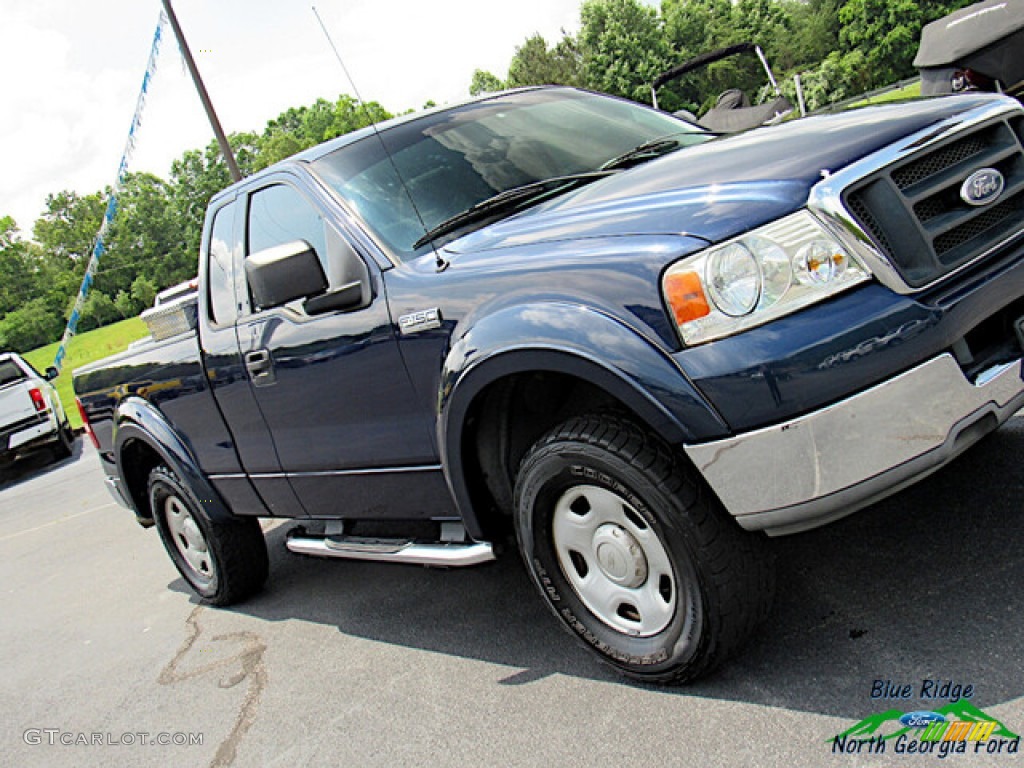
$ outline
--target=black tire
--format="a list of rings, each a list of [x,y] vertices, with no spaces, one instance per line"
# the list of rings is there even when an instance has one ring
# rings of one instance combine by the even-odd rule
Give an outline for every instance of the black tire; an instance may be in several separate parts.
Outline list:
[[[768,615],[774,591],[774,567],[763,536],[743,531],[666,445],[625,418],[603,414],[572,419],[551,431],[534,445],[521,462],[515,490],[517,536],[525,565],[549,605],[567,629],[602,660],[628,676],[644,682],[681,683],[708,672],[738,649]]]
[[[66,420],[59,428],[56,442],[53,448],[53,455],[56,460],[62,460],[71,457],[73,453],[74,435],[69,423]]]
[[[196,593],[208,603],[221,606],[237,603],[260,591],[267,578],[269,566],[266,544],[258,520],[254,518],[237,518],[225,521],[212,521],[203,513],[192,491],[166,466],[157,466],[149,475],[148,496],[153,517],[165,548],[181,575]]]

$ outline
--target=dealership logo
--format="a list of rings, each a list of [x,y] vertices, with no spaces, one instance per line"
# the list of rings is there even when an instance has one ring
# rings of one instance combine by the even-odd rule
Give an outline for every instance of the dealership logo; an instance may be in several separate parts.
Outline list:
[[[827,740],[833,754],[856,755],[880,754],[913,755],[929,754],[941,758],[954,754],[985,756],[1018,756],[1020,751],[1020,736],[996,718],[987,713],[968,700],[974,693],[974,687],[938,681],[927,680],[922,682],[920,699],[935,701],[947,697],[947,703],[941,706],[904,711],[895,708],[872,714]],[[871,699],[911,699],[916,692],[914,686],[895,684],[877,679],[871,690]]]
[[[994,202],[1003,192],[1005,185],[1004,177],[999,171],[991,168],[983,168],[970,175],[961,186],[960,195],[965,202],[973,206],[983,206]]]

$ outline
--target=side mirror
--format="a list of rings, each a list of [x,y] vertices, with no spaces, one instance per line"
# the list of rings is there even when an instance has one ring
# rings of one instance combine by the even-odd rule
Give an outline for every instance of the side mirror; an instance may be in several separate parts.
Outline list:
[[[56,379],[59,375],[58,369],[54,366],[48,366],[45,371],[43,378],[47,381],[52,381]]]
[[[329,285],[314,247],[304,240],[295,240],[263,250],[249,256],[245,261],[245,267],[254,302],[259,308],[264,309],[281,306],[297,299],[302,299],[324,293]]]

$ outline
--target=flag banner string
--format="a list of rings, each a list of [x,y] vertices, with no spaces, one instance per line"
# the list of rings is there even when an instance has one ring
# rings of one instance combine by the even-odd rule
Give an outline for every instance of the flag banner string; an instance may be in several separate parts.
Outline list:
[[[106,251],[105,239],[118,210],[118,195],[122,188],[136,143],[146,99],[155,71],[164,27],[167,22],[166,14],[161,10],[129,132],[119,165],[116,180],[109,196],[104,214],[80,288],[54,360],[54,365],[58,371],[62,370],[67,346],[70,340],[75,334],[85,302],[94,281],[100,260]]]

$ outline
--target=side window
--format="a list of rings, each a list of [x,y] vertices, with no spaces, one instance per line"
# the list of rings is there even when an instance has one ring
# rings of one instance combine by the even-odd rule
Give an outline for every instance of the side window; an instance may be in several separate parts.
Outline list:
[[[208,250],[207,294],[210,320],[218,324],[225,324],[234,322],[237,312],[233,274],[233,238],[234,204],[230,204],[216,211],[211,230],[211,235]]]
[[[317,210],[297,191],[285,185],[275,185],[257,191],[250,198],[248,221],[247,255],[270,247],[294,240],[305,240],[315,248],[326,274],[330,274],[327,262],[327,250],[324,220]]]

